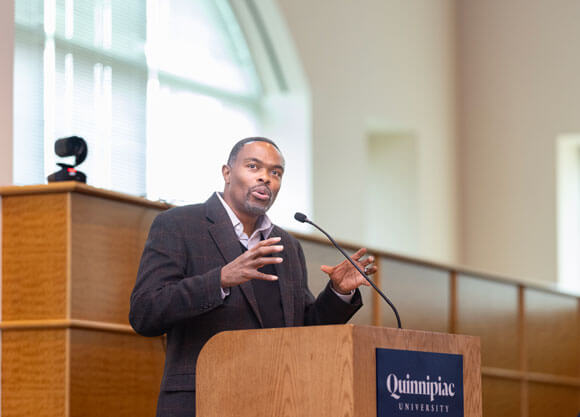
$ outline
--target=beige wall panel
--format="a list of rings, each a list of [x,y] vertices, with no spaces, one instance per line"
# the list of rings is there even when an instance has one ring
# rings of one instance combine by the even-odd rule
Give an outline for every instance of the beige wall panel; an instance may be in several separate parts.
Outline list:
[[[2,330],[2,417],[26,416],[43,417],[64,417],[66,405],[66,330]]]
[[[330,247],[326,245],[301,240],[300,242],[303,248],[307,264],[309,288],[316,297],[328,283],[328,276],[320,270],[320,265],[335,265],[343,261],[344,257],[334,247]],[[353,317],[349,322],[355,324],[364,324],[368,325],[372,324],[372,296],[371,289],[365,287],[361,287],[361,293],[363,300],[363,306]],[[348,251],[346,253],[353,253]]]
[[[448,332],[449,312],[449,279],[447,273],[418,266],[409,265],[399,262],[381,259],[381,279],[383,292],[394,304],[397,308],[401,317],[402,325],[405,329],[424,330],[442,332]],[[379,300],[383,325],[389,327],[397,327],[395,315],[387,304],[380,298]]]
[[[456,194],[455,157],[455,1],[335,0],[277,0],[295,45],[311,89],[312,104],[313,208],[312,218],[317,219],[338,238],[354,242],[365,242],[368,218],[363,214],[370,197],[364,195],[368,160],[365,139],[370,132],[413,132],[417,138],[417,178],[418,184],[416,220],[418,233],[412,237],[414,247],[419,249],[412,255],[453,262],[456,254],[456,224],[459,213]],[[356,197],[336,191],[339,183],[343,190],[354,190]],[[389,203],[400,208],[403,204],[396,200]],[[399,246],[381,249],[405,250]],[[385,216],[394,216],[390,210]]]
[[[66,318],[68,229],[67,224],[67,195],[40,194],[27,196],[2,196],[2,240],[3,244],[2,261],[2,319],[6,321],[19,319]]]
[[[72,307],[72,318],[128,324],[129,300],[131,291],[135,282],[140,258],[150,225],[159,210],[131,204],[80,194],[72,194]]]
[[[518,332],[518,298],[517,287],[514,285],[472,278],[465,276],[459,276],[457,286],[458,309],[456,327],[457,333],[480,336],[482,347],[482,366],[515,369],[519,368],[518,344],[517,340]]]
[[[145,338],[136,335],[73,329],[71,333],[71,412],[70,417],[87,417],[108,416],[113,417],[154,416],[163,369],[164,351],[161,338]]]
[[[576,298],[567,296],[527,289],[525,293],[525,299],[526,317],[525,328],[528,351],[527,357],[529,371],[575,376],[580,376],[580,342],[579,331],[580,321],[578,315],[578,302]]]
[[[566,416],[576,417],[580,412],[580,389],[577,387],[571,387],[556,385],[541,384],[529,383],[529,417],[568,417]]]
[[[483,417],[520,417],[521,415],[519,396],[520,396],[520,382],[511,380],[486,377],[482,377]]]
[[[580,37],[580,2],[571,0],[553,2],[542,0],[487,0],[483,1],[457,1],[458,89],[461,106],[459,163],[462,224],[460,228],[461,264],[509,275],[549,281],[557,280],[556,141],[559,134],[580,132],[580,103],[580,54],[569,52]]]

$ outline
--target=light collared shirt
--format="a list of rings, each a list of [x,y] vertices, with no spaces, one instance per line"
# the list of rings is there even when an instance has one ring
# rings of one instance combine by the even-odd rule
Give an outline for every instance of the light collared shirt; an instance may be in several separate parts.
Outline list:
[[[262,239],[268,239],[274,227],[274,225],[266,214],[260,216],[256,228],[249,238],[244,231],[243,225],[229,205],[224,200],[220,192],[215,192],[224,207],[232,223],[235,232],[241,244],[249,250],[256,246]],[[345,302],[350,303],[355,291],[353,291],[349,294],[339,294],[331,285],[331,288],[336,295]],[[221,288],[221,294],[223,300],[230,294],[230,288]]]
[[[270,234],[275,227],[267,215],[260,216],[256,228],[249,238],[246,233],[245,234],[243,225],[234,212],[225,201],[220,193],[216,192],[217,196],[224,207],[232,223],[235,232],[241,244],[249,250],[256,246],[262,239],[268,239]]]

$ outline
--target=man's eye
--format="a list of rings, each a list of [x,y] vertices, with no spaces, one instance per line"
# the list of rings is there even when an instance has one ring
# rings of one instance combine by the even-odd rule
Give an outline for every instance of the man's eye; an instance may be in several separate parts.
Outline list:
[[[273,170],[272,173],[275,176],[281,177],[281,172],[276,170]]]
[[[257,167],[257,165],[253,163],[251,163],[247,165],[249,167],[247,168],[253,169]]]

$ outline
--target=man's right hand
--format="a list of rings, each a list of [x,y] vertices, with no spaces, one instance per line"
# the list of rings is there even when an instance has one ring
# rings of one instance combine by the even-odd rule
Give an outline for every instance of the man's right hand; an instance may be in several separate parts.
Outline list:
[[[274,281],[279,278],[274,275],[269,275],[258,271],[258,269],[268,264],[278,264],[284,260],[280,257],[275,257],[267,256],[284,250],[282,245],[275,245],[281,241],[281,237],[274,237],[262,241],[223,267],[221,271],[221,287],[225,288],[239,285],[253,279],[259,279],[269,281]]]

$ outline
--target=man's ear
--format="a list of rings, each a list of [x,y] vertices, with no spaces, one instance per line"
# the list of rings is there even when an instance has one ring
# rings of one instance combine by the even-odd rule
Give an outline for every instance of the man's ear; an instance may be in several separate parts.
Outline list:
[[[222,168],[222,175],[226,184],[229,184],[230,182],[230,178],[231,168],[227,165],[223,165]]]

